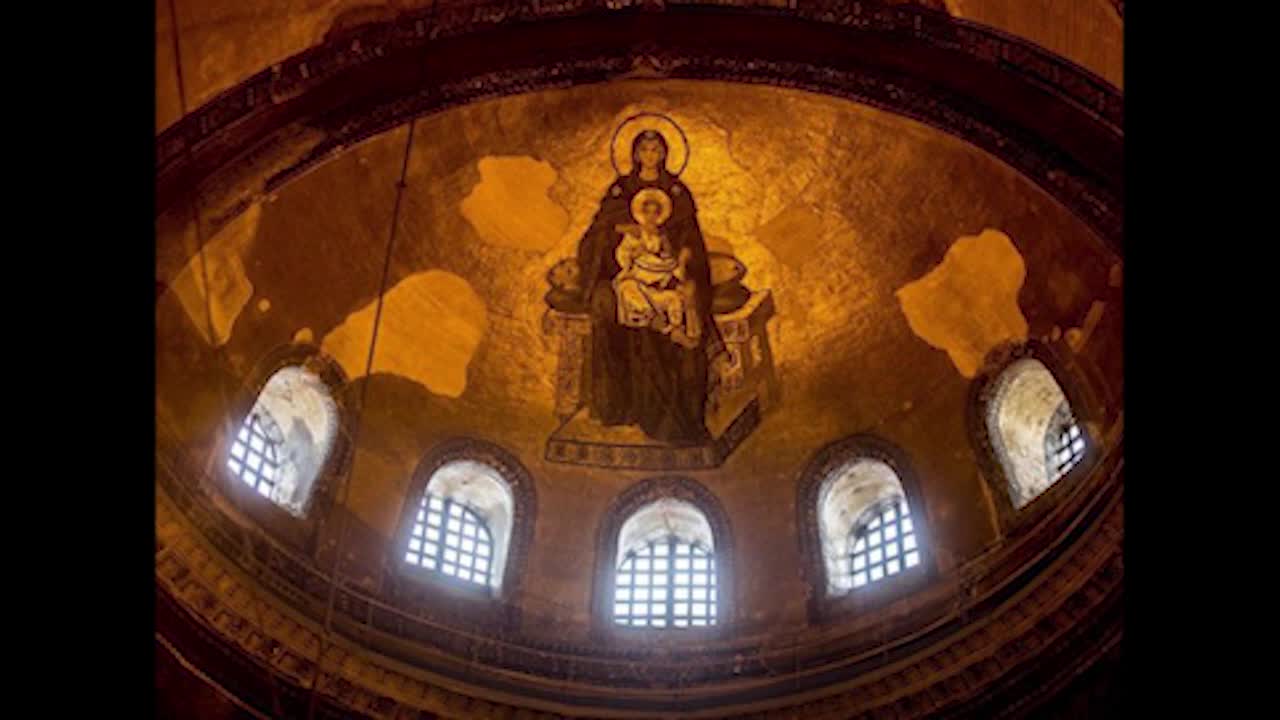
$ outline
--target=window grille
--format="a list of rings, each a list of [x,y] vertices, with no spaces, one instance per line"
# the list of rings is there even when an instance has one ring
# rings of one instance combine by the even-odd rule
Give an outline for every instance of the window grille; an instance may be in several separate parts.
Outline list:
[[[615,624],[634,627],[675,628],[703,627],[716,625],[717,596],[715,559],[713,554],[696,542],[689,542],[672,535],[628,552],[615,574],[613,612]]]
[[[920,552],[909,506],[905,499],[898,498],[867,510],[854,525],[850,535],[849,569],[852,587],[856,589],[894,575],[919,564]]]
[[[471,509],[449,498],[443,498],[430,493],[424,493],[414,524],[405,557],[406,562],[457,579],[485,586],[492,585],[493,545],[491,534],[485,521]]]

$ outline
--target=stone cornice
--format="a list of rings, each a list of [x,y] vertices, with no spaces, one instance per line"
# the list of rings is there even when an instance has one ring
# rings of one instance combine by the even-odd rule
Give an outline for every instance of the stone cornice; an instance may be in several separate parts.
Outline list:
[[[158,213],[186,198],[199,197],[215,229],[260,197],[353,144],[427,113],[488,98],[630,77],[717,80],[789,87],[841,97],[904,115],[949,132],[1003,159],[1045,189],[1121,252],[1123,205],[1123,95],[1091,73],[1027,42],[928,9],[850,0],[804,0],[787,9],[749,3],[638,3],[627,0],[569,0],[545,3],[504,0],[408,13],[392,21],[362,26],[262,71],[189,114],[156,138]]]
[[[900,711],[911,717],[979,701],[1018,679],[1017,668],[1080,633],[1101,638],[1116,621],[1111,604],[1122,591],[1122,462],[1114,455],[1035,529],[971,562],[906,599],[834,628],[819,628],[801,635],[793,647],[770,647],[759,638],[733,639],[684,650],[550,647],[473,629],[449,628],[402,615],[394,628],[376,618],[395,611],[378,600],[340,587],[335,626],[321,673],[332,701],[362,709],[368,697],[387,707],[417,707],[448,715],[447,708],[424,705],[424,698],[471,697],[468,703],[487,703],[495,717],[508,716],[502,699],[549,712],[624,717],[683,711],[712,716],[806,703],[804,717],[851,717],[850,713]],[[312,576],[301,587],[279,574],[283,548],[263,554],[262,537],[226,537],[243,531],[211,519],[195,495],[172,482],[160,482],[157,495],[157,584],[194,620],[280,673],[284,682],[308,683],[319,647],[324,577]],[[1084,649],[1059,660],[1067,664],[1087,662]],[[351,677],[344,668],[351,664],[362,669]]]

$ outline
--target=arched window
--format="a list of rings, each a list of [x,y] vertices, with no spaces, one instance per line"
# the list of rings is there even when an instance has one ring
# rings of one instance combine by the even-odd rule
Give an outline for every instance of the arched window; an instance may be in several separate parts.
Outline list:
[[[702,512],[689,502],[664,497],[647,505],[627,519],[620,532],[614,584],[613,611],[614,622],[624,626],[665,628],[704,627],[717,624],[717,591],[714,541],[710,526]]]
[[[233,475],[257,493],[297,518],[305,515],[316,482],[332,449],[339,424],[339,413],[328,386],[318,375],[301,366],[287,366],[275,372],[261,390],[230,444],[225,464]]]
[[[985,410],[986,431],[993,452],[1002,469],[1010,502],[1015,510],[1022,508],[1064,476],[1084,459],[1089,441],[1057,380],[1043,362],[1033,357],[1024,357],[1009,364],[994,381]]]
[[[536,514],[536,495],[532,477],[513,455],[488,441],[471,438],[453,438],[434,447],[420,460],[404,502],[396,541],[389,545],[390,560],[399,571],[392,579],[396,593],[402,593],[405,600],[443,611],[449,610],[448,603],[438,604],[452,589],[493,599],[516,596],[522,581],[525,562],[533,534],[533,519]],[[514,616],[505,616],[504,622],[517,622]]]
[[[852,587],[857,588],[919,565],[920,557],[909,506],[904,498],[882,502],[866,510],[852,528],[849,538],[849,569]]]
[[[405,558],[407,562],[479,585],[489,586],[497,575],[493,550],[494,543],[486,521],[463,502],[451,497],[440,497],[429,492],[423,495],[418,519],[415,523]]]
[[[514,512],[514,499],[510,488],[498,470],[486,463],[474,460],[459,459],[444,463],[435,470],[419,498],[403,558],[406,563],[437,575],[497,590],[501,588],[510,543]]]
[[[889,464],[881,460],[867,457],[854,457],[834,468],[823,482],[818,499],[818,515],[828,594],[839,595],[911,570],[921,563],[921,549],[915,519],[898,475]]]
[[[904,453],[892,444],[872,435],[860,434],[837,440],[820,449],[806,468],[798,485],[797,508],[804,572],[808,580],[810,617],[819,620],[888,601],[920,587],[932,577],[933,567],[927,533],[925,509],[918,481]]]
[[[643,481],[624,492],[609,511],[602,526],[596,599],[597,619],[603,625],[618,628],[638,628],[686,631],[701,629],[707,631],[727,623],[731,608],[730,548],[731,542],[727,520],[712,494],[694,481],[680,477],[660,477]]]

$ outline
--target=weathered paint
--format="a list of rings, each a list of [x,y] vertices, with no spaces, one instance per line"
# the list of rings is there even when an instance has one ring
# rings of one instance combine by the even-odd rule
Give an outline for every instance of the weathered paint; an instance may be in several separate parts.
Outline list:
[[[372,373],[391,373],[418,382],[435,394],[458,398],[466,390],[468,366],[488,326],[485,305],[465,279],[444,271],[430,270],[407,277],[385,294]],[[323,339],[322,348],[337,360],[351,380],[364,376],[376,307],[376,299],[350,315]]]
[[[512,157],[485,157],[478,161],[480,180],[460,205],[460,211],[484,241],[496,245],[521,249],[546,251],[557,242],[568,226],[569,218],[566,210],[548,196],[548,191],[557,179],[557,173],[548,163],[524,156]]]
[[[191,257],[174,279],[172,287],[189,319],[206,341],[214,345],[224,345],[229,338],[236,320],[255,291],[249,280],[241,256],[255,237],[262,206],[254,205],[223,228],[206,243],[204,251]],[[209,288],[209,307],[206,308],[205,277],[207,273]],[[211,315],[212,332],[209,327]]]
[[[1008,236],[1001,232],[989,229],[976,236],[960,238],[953,244],[940,264],[926,275],[905,285],[896,292],[899,302],[913,332],[930,345],[946,352],[960,374],[968,379],[974,377],[983,359],[990,350],[1005,341],[1026,339],[1028,324],[1018,304],[1018,295],[1026,275],[1026,268],[1022,257]]]

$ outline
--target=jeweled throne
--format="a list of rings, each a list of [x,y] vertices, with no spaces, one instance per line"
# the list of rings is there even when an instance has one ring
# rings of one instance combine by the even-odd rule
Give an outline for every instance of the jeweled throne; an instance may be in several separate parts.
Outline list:
[[[545,297],[549,307],[543,323],[544,332],[555,337],[559,345],[555,389],[555,411],[561,422],[548,441],[545,458],[552,462],[635,470],[688,470],[718,467],[759,424],[761,414],[779,400],[779,390],[766,325],[776,312],[770,289],[750,290],[741,283],[748,269],[732,255],[711,251],[712,312],[727,350],[727,362],[714,364],[706,415],[711,441],[706,444],[676,447],[651,439],[635,426],[605,427],[591,418],[585,405],[584,382],[590,360],[591,324],[581,289],[577,284],[577,266],[575,258],[566,258],[555,265],[547,275],[551,288]]]

